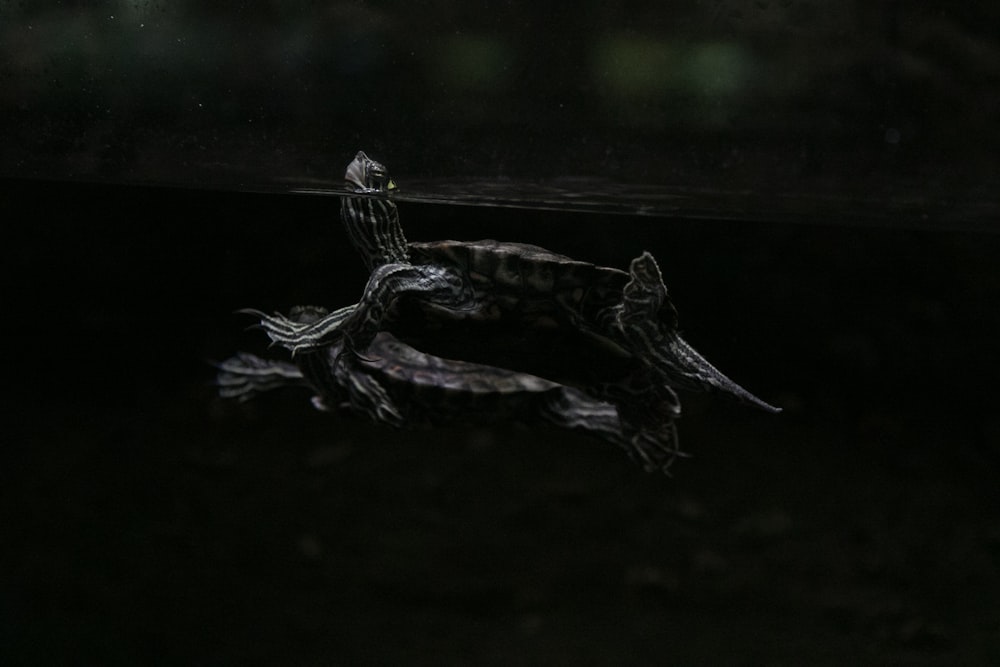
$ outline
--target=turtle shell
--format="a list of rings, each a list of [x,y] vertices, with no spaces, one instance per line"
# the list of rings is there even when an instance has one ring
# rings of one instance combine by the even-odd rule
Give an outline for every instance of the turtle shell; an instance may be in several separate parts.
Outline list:
[[[631,276],[625,271],[576,260],[530,244],[485,239],[477,241],[446,240],[408,243],[412,264],[447,266],[461,272],[482,301],[492,303],[494,307],[475,310],[468,317],[472,319],[503,319],[512,317],[532,328],[564,326],[577,327],[580,323],[597,321],[606,310],[620,303],[623,291]],[[677,312],[668,300],[657,315],[669,330],[677,329]],[[451,311],[454,317],[462,318],[462,311]]]
[[[362,356],[346,353],[343,342],[298,355],[297,362],[306,382],[314,388],[322,405],[333,407],[342,404],[377,421],[399,426],[418,423],[440,423],[455,421],[457,416],[472,417],[477,421],[536,413],[543,402],[537,395],[564,389],[558,383],[529,374],[482,364],[439,357],[416,349],[387,332],[378,332]],[[311,307],[295,307],[290,313],[290,319],[300,322],[315,321],[328,313],[324,308]]]
[[[418,300],[402,300],[392,311],[385,325],[396,337],[410,346],[435,357],[466,361],[541,377],[559,384],[588,390],[603,384],[625,381],[642,368],[642,362],[634,355],[609,339],[580,327],[551,325],[558,323],[555,317],[545,317],[546,322],[537,326],[526,326],[522,319],[500,313],[500,320],[491,320],[478,316],[465,318],[440,316],[441,310]]]
[[[396,426],[451,423],[457,421],[494,422],[506,419],[533,420],[548,399],[545,394],[557,393],[564,388],[559,384],[533,375],[471,362],[446,359],[419,351],[386,332],[380,332],[366,350],[364,357],[343,354],[342,346],[336,345],[303,356],[298,362],[306,380],[316,389],[325,406],[342,405],[375,421]]]
[[[382,325],[411,346],[438,357],[463,360],[540,376],[564,385],[588,389],[604,384],[621,382],[634,375],[642,365],[633,353],[606,335],[596,323],[610,320],[631,277],[627,272],[573,259],[534,245],[488,239],[471,242],[450,240],[409,243],[412,264],[448,267],[476,292],[474,300],[481,306],[471,310],[447,308],[422,298],[398,298]],[[664,329],[677,329],[677,314],[669,300],[656,312]]]

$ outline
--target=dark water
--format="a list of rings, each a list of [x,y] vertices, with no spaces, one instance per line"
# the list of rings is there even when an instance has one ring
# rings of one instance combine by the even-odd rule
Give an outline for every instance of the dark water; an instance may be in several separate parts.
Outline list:
[[[447,181],[412,179],[394,194],[394,201],[468,207],[507,208],[570,213],[591,213],[637,217],[701,219],[702,220],[882,227],[905,230],[930,229],[961,231],[995,231],[1000,202],[992,193],[973,191],[966,197],[931,191],[910,191],[862,195],[850,191],[822,193],[759,189],[726,191],[715,187],[690,188],[676,185],[632,184],[597,178],[559,178],[541,181],[503,179],[478,180],[458,178]],[[323,182],[324,187],[292,187],[291,193],[319,196],[339,196],[345,191],[341,184],[331,179]],[[619,224],[628,225],[628,220],[620,220]]]
[[[0,2],[0,176],[272,191],[338,185],[346,162],[361,148],[387,164],[412,195],[436,201],[477,200],[520,205],[741,220],[993,228],[1000,180],[995,148],[1000,142],[999,12],[994,2],[927,3],[814,2],[810,0],[709,0],[698,2],[584,2],[571,9],[515,0],[481,7],[456,0],[310,3],[175,2],[75,3],[40,0],[30,3]]]
[[[302,302],[336,306],[356,300],[366,275],[337,224],[337,199],[328,197],[5,180],[0,205],[11,225],[4,245],[8,435],[2,448],[3,664],[642,664],[990,664],[1000,660],[1000,508],[997,404],[1000,236],[895,224],[848,226],[401,203],[410,239],[495,237],[539,244],[582,259],[620,267],[643,249],[657,256],[689,341],[733,378],[786,411],[775,417],[708,396],[683,395],[682,444],[694,456],[675,465],[673,478],[647,475],[607,444],[549,429],[455,427],[434,431],[396,432],[313,411],[305,394],[274,395],[241,407],[215,398],[207,363],[239,349],[264,350],[264,337],[233,311],[249,305],[270,311]]]
[[[1000,421],[997,417],[1000,325],[1000,161],[1000,5],[994,2],[885,3],[742,0],[577,3],[572,10],[540,2],[38,2],[0,2],[0,198],[6,430],[0,448],[0,665],[652,664],[1000,664]],[[312,411],[305,394],[274,395],[241,407],[216,398],[209,363],[241,349],[265,353],[265,341],[235,309],[352,304],[367,278],[338,224],[336,194],[345,165],[360,148],[388,165],[398,183],[401,215],[411,240],[492,238],[532,243],[584,260],[622,268],[643,249],[657,257],[689,341],[732,378],[786,411],[770,416],[713,397],[685,395],[680,441],[693,458],[677,463],[673,479],[647,475],[606,444],[549,429],[507,425],[399,433]]]

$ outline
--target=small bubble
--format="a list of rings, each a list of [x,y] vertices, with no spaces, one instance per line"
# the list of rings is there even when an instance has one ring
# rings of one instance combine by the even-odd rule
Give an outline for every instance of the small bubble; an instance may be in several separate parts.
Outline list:
[[[890,144],[895,145],[899,143],[901,138],[900,131],[896,128],[888,128],[885,133],[884,138],[885,142]]]

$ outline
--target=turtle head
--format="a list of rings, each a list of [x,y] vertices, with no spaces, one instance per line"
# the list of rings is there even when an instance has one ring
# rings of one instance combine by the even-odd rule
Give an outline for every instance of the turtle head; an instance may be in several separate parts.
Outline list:
[[[396,188],[395,184],[391,179],[385,166],[367,156],[363,151],[359,151],[352,162],[348,165],[345,175],[345,180],[355,192],[385,193]]]
[[[409,263],[407,243],[399,222],[396,204],[384,196],[396,187],[384,165],[368,157],[363,151],[359,151],[345,172],[345,183],[359,196],[346,196],[342,199],[341,218],[349,237],[361,256],[369,270],[391,263]]]

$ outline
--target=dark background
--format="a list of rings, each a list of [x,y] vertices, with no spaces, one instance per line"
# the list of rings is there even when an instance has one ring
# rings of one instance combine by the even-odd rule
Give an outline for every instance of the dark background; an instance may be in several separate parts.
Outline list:
[[[997,416],[1000,240],[997,234],[999,8],[995,3],[637,2],[584,2],[567,12],[539,2],[319,2],[313,3],[0,2],[0,201],[7,434],[0,449],[0,664],[832,664],[994,664],[1000,661],[1000,423]],[[677,462],[673,478],[645,474],[612,446],[552,429],[511,425],[396,432],[311,410],[306,393],[274,394],[242,407],[215,398],[210,364],[241,348],[264,353],[266,342],[235,309],[353,303],[366,277],[337,223],[338,199],[292,191],[333,189],[358,148],[387,163],[400,183],[401,215],[411,240],[496,238],[536,243],[579,259],[620,267],[644,249],[657,256],[689,341],[735,380],[786,411],[775,417],[712,396],[685,395],[680,439],[693,458]]]
[[[995,224],[1000,103],[1000,7],[992,2],[819,2],[812,0],[686,0],[670,2],[589,0],[566,7],[516,0],[269,1],[130,0],[96,1],[0,2],[0,175],[274,191],[305,187],[339,188],[345,160],[361,147],[391,165],[412,196],[517,200],[580,208],[594,199],[632,212],[745,219],[849,221],[991,227]]]

